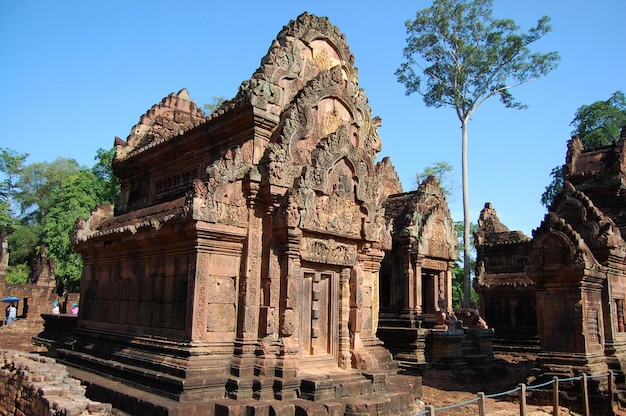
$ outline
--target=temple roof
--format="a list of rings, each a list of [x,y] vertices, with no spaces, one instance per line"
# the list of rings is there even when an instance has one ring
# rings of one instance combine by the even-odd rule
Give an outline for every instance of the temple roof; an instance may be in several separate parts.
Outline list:
[[[183,88],[177,93],[171,93],[159,103],[154,105],[141,117],[139,121],[132,129],[126,141],[116,137],[116,160],[123,160],[142,152],[147,149],[169,140],[180,135],[204,122],[206,118],[196,104],[190,97],[188,91]]]

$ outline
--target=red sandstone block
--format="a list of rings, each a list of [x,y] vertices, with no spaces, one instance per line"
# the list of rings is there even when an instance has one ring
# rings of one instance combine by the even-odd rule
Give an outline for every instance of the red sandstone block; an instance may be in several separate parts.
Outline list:
[[[247,408],[245,404],[239,403],[233,400],[215,402],[215,416],[247,416]]]
[[[275,402],[271,404],[272,415],[277,416],[295,416],[295,408],[294,404],[286,402]]]
[[[270,404],[268,403],[261,402],[257,403],[247,404],[247,411],[246,415],[249,416],[270,416],[271,412],[270,411]]]
[[[238,274],[239,270],[239,258],[233,256],[214,254],[212,254],[211,257],[210,274],[217,276],[234,276]]]
[[[296,414],[300,416],[328,416],[328,410],[324,405],[320,403],[303,401],[300,401],[295,405],[296,409]]]
[[[343,416],[344,412],[345,404],[341,403],[340,403],[339,403],[328,402],[323,404],[326,408],[329,416]]]

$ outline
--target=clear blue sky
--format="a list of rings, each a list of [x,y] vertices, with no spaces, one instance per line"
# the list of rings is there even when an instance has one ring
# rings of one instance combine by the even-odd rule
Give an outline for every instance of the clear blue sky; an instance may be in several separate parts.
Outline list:
[[[209,102],[213,96],[233,97],[242,81],[251,77],[281,28],[304,11],[328,18],[345,34],[359,70],[360,87],[364,88],[374,114],[384,120],[379,132],[384,144],[381,156],[390,156],[406,191],[415,188],[414,174],[441,160],[454,166],[454,195],[448,200],[454,220],[462,220],[460,136],[459,122],[451,108],[426,108],[420,96],[407,96],[393,74],[401,61],[406,34],[403,22],[414,17],[416,11],[428,6],[431,1],[219,1],[42,1],[0,1],[0,93],[0,145],[30,155],[26,162],[52,161],[59,156],[76,159],[80,164],[92,167],[97,148],[111,148],[115,135],[125,139],[142,114],[170,93],[186,88],[199,105]],[[491,202],[507,227],[529,234],[539,225],[547,210],[538,203],[552,168],[564,162],[571,121],[578,106],[606,99],[617,90],[626,91],[625,0],[494,0],[494,17],[514,19],[525,31],[543,15],[551,16],[553,31],[532,47],[539,52],[558,50],[562,58],[559,67],[543,79],[513,89],[514,96],[530,107],[525,110],[504,109],[496,98],[479,108],[469,126],[469,170],[471,217],[475,223],[485,202]]]

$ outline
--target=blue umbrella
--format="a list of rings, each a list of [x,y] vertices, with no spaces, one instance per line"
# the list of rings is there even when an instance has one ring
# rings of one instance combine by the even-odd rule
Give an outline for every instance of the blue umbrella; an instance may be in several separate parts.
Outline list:
[[[9,296],[2,299],[2,301],[3,303],[18,302],[22,299],[21,298],[13,296]]]

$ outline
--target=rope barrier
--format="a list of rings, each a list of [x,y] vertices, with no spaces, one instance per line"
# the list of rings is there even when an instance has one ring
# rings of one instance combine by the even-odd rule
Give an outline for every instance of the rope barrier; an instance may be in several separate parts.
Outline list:
[[[437,410],[450,410],[454,408],[468,405],[478,401],[481,398],[477,397],[473,399],[465,402],[464,402],[453,405],[447,406],[440,408],[435,409]]]
[[[464,406],[480,401],[481,399],[480,395],[473,399],[465,402],[438,408],[429,407],[433,410],[428,409],[413,416],[430,415],[437,411],[451,410],[452,409]],[[556,383],[580,380],[585,376],[580,376],[578,376],[560,379],[556,378],[552,380],[536,385],[525,386],[526,390],[538,389]],[[503,392],[484,395],[485,398],[495,398],[519,392],[522,388],[517,386],[516,388]],[[603,374],[586,376],[588,379],[595,378],[601,378],[624,373],[620,371],[614,371],[611,373],[607,373]]]
[[[507,395],[518,392],[521,389],[518,387],[514,388],[514,389],[499,393],[496,393],[484,396],[487,398],[495,398],[500,396]]]
[[[543,387],[550,385],[554,383],[554,380],[551,380],[544,383],[537,385],[532,385],[527,386],[527,390],[537,389]]]

